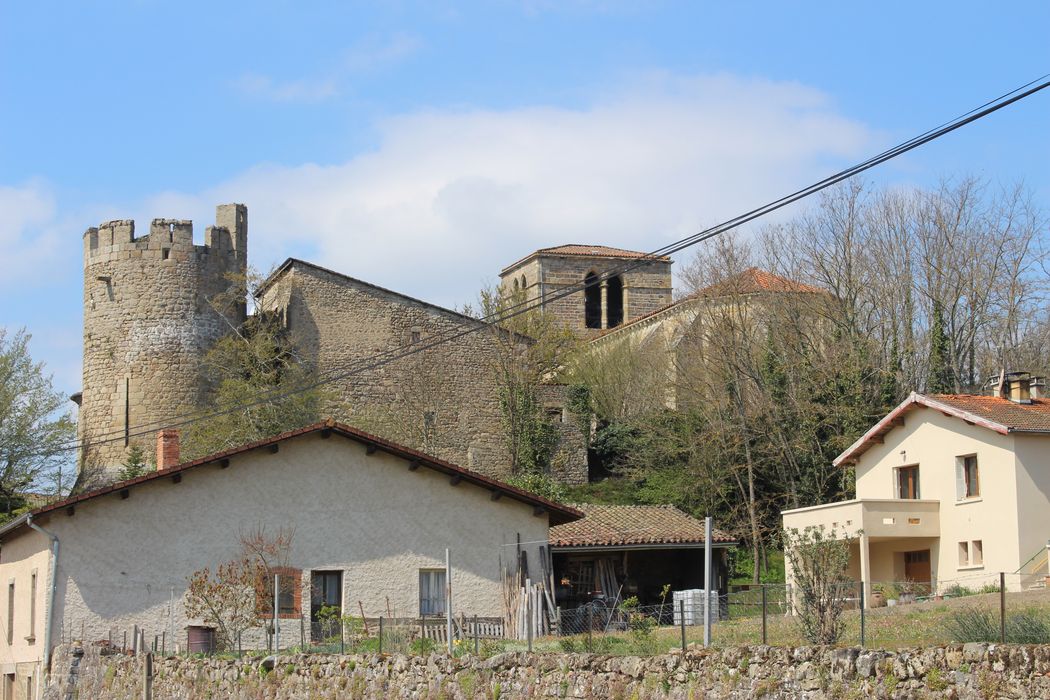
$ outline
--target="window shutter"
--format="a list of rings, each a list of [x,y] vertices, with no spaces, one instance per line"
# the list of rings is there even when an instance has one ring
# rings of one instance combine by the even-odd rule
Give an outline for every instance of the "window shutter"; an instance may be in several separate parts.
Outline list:
[[[956,481],[957,493],[956,500],[960,501],[964,499],[966,494],[965,471],[965,458],[956,458]]]

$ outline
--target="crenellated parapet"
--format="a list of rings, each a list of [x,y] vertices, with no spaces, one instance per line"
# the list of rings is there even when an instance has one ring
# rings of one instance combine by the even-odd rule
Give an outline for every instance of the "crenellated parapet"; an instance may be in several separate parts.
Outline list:
[[[243,288],[247,262],[247,208],[241,204],[217,206],[215,224],[206,228],[203,244],[195,244],[191,220],[154,218],[146,235],[137,236],[134,220],[110,220],[84,232],[84,332],[83,387],[79,417],[79,433],[88,446],[81,455],[81,468],[91,467],[110,477],[118,469],[134,441],[149,452],[152,443],[134,436],[136,426],[171,419],[199,409],[202,395],[201,361],[209,346],[244,320]]]

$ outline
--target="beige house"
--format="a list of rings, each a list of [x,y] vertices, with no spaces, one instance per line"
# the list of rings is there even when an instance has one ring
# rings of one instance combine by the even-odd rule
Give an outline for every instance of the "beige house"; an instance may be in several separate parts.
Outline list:
[[[999,572],[1005,572],[1008,588],[1015,590],[1042,584],[1046,573],[1050,519],[1050,401],[1037,397],[1027,373],[1012,373],[994,387],[992,395],[926,395],[913,393],[837,458],[833,464],[856,468],[856,499],[782,512],[784,528],[801,530],[811,525],[856,538],[850,572],[871,594],[874,584],[911,581],[921,591],[945,592],[955,584],[972,589],[999,582]]]
[[[300,620],[307,626],[322,603],[369,616],[413,617],[444,612],[445,550],[451,549],[453,609],[457,614],[503,617],[502,567],[513,567],[521,552],[535,563],[550,526],[580,518],[583,514],[482,475],[330,421],[180,465],[168,430],[161,434],[158,471],[37,509],[0,529],[0,578],[6,586],[6,607],[0,617],[0,674],[9,698],[35,697],[52,648],[63,639],[120,640],[137,625],[149,642],[163,634],[170,650],[177,642],[185,648],[187,626],[203,624],[186,616],[184,598],[190,574],[238,557],[241,535],[261,526],[272,533],[283,527],[295,531],[279,595],[283,632],[299,644]],[[262,645],[262,633],[258,629],[245,646]]]

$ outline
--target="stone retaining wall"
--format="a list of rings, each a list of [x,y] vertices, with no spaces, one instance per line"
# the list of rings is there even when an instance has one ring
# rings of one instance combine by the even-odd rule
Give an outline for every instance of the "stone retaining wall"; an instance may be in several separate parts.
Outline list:
[[[486,698],[496,700],[512,698],[664,698],[683,700],[698,698],[992,698],[1050,698],[1050,646],[966,644],[891,652],[853,648],[806,647],[790,648],[751,646],[715,650],[691,649],[687,652],[654,657],[504,653],[487,659],[446,657],[283,655],[266,661],[169,657],[154,660],[153,697],[157,700],[195,700],[203,698],[298,700],[329,698]],[[101,655],[99,648],[59,648],[46,698],[57,700],[76,697],[109,700],[142,697],[143,658]]]

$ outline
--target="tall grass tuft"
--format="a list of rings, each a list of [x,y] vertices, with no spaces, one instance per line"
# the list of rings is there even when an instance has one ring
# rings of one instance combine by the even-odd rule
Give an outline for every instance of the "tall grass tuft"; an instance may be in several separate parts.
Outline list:
[[[1000,620],[997,611],[975,608],[965,608],[952,612],[943,623],[946,634],[955,642],[994,642],[1000,640]],[[1032,608],[1008,614],[1006,624],[1006,638],[1008,642],[1030,644],[1050,643],[1050,615],[1043,610]]]

